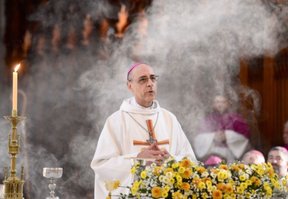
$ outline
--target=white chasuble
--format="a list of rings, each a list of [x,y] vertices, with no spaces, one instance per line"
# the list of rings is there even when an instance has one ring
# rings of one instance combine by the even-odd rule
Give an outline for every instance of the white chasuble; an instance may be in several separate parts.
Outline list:
[[[149,108],[143,108],[136,104],[134,98],[130,98],[123,101],[119,111],[116,112],[107,119],[98,141],[97,147],[92,161],[91,166],[95,173],[95,199],[105,199],[108,193],[105,188],[105,181],[120,180],[122,186],[129,186],[132,182],[132,178],[130,171],[132,165],[129,157],[136,157],[143,147],[147,147],[148,146],[133,145],[133,140],[144,141],[149,140],[149,135],[146,124],[146,120],[151,119],[153,122],[153,126],[157,141],[169,139],[169,144],[159,146],[160,148],[164,148],[173,156],[177,159],[180,159],[184,157],[189,157],[192,161],[196,161],[194,153],[188,140],[175,116],[170,112],[160,107],[157,101],[153,101],[153,106]],[[120,189],[113,191],[113,195],[125,192],[127,189],[118,188]]]

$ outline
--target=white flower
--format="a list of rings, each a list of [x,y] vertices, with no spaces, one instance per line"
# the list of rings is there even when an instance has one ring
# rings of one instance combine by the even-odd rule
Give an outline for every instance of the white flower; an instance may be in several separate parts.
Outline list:
[[[173,173],[171,172],[167,172],[166,175],[166,177],[171,178],[173,177]]]
[[[202,173],[201,177],[208,177],[209,175],[210,174],[206,171]]]

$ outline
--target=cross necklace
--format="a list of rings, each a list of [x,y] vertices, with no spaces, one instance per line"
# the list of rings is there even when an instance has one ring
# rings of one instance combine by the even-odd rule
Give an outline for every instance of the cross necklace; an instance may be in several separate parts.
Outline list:
[[[153,135],[154,130],[157,124],[159,116],[159,112],[157,112],[156,122],[155,123],[152,129],[149,129],[149,126],[148,129],[148,130],[139,123],[129,112],[126,112],[139,126],[149,134],[149,139],[145,141],[148,141],[146,142],[152,144],[158,141],[156,140],[155,135]]]
[[[169,144],[169,139],[160,141],[157,141],[154,130],[157,124],[159,116],[159,112],[157,112],[156,123],[155,121],[154,127],[152,120],[148,119],[147,121],[146,119],[147,129],[140,124],[130,113],[126,112],[137,124],[149,134],[149,139],[148,139],[145,141],[143,141],[133,140],[133,145],[150,145],[154,143],[157,143],[157,145],[162,145]]]

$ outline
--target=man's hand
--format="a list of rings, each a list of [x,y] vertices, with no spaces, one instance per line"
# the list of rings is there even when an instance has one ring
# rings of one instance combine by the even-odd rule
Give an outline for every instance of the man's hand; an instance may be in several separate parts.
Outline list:
[[[163,151],[162,152],[162,159],[164,160],[170,157],[170,155],[168,151],[164,148],[163,148],[159,150]]]
[[[148,158],[155,159],[155,160],[157,164],[161,164],[164,160],[168,158],[170,155],[166,149],[160,149],[157,143],[153,143],[153,144],[141,151],[137,156],[137,157],[142,158]]]

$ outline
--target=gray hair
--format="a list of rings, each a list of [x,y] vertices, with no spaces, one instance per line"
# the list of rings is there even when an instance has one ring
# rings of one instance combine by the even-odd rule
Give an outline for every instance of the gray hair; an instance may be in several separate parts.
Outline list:
[[[273,151],[278,151],[282,153],[286,159],[287,163],[288,161],[288,153],[287,149],[281,146],[274,146],[276,147],[272,147],[269,151],[268,156],[270,152]]]

